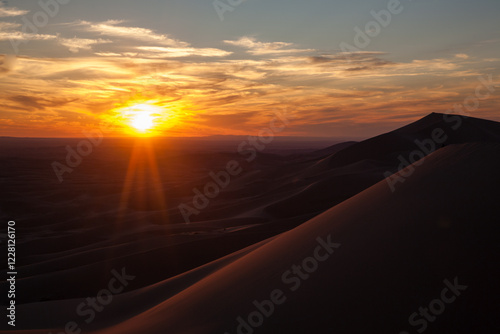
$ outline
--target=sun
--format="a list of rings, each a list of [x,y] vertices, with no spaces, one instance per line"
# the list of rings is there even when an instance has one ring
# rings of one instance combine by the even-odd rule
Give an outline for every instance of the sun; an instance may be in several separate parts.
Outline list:
[[[138,130],[142,132],[146,131],[150,129],[154,126],[154,117],[146,112],[142,113],[139,113],[134,116],[131,121],[131,125]]]
[[[110,111],[109,119],[116,123],[126,135],[137,137],[154,137],[163,135],[178,123],[179,113],[186,113],[177,106],[165,105],[162,101],[152,100],[131,100],[131,101]]]
[[[129,119],[129,124],[137,131],[141,133],[146,133],[156,127],[156,120],[161,112],[161,108],[157,106],[149,104],[137,104],[127,108],[125,114],[127,114]]]

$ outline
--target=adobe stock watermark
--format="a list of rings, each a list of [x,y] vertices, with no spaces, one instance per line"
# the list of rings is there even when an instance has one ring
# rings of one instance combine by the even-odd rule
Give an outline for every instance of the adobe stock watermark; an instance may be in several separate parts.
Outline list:
[[[435,299],[430,302],[427,307],[419,307],[418,312],[415,312],[410,315],[408,320],[410,325],[419,333],[423,333],[428,328],[429,324],[436,321],[437,317],[445,312],[447,305],[454,303],[457,299],[469,286],[458,284],[458,277],[455,277],[452,284],[447,278],[443,281],[446,287],[441,291],[440,298]],[[398,334],[410,334],[408,331],[402,331]]]
[[[90,131],[83,130],[83,135],[88,139],[83,139],[79,141],[75,148],[71,147],[70,145],[66,145],[66,157],[64,163],[56,161],[52,162],[51,166],[60,184],[64,181],[64,174],[70,174],[82,163],[84,158],[92,154],[95,148],[101,145],[104,137],[104,132],[114,127],[114,123],[110,122],[101,123],[100,129],[94,129]]]
[[[39,29],[46,27],[49,23],[50,19],[55,17],[59,13],[60,9],[60,5],[64,5],[69,4],[71,0],[39,0],[38,5],[40,6],[41,10],[34,13],[30,20],[25,14],[21,19],[23,23],[21,30],[24,34],[32,35],[36,35],[39,33]],[[24,43],[28,43],[28,39],[14,39],[10,38],[10,42],[15,54],[19,54],[19,46]]]
[[[237,7],[247,0],[216,0],[213,2],[213,6],[219,17],[220,21],[224,21],[224,14],[227,12],[233,12],[235,9]]]
[[[389,26],[394,16],[403,12],[404,8],[400,0],[389,0],[386,8],[379,11],[371,10],[370,14],[375,19],[365,24],[364,30],[357,26],[354,28],[355,36],[353,39],[353,45],[343,42],[339,43],[339,47],[345,56],[346,60],[350,61],[350,55],[353,53],[359,52],[368,47],[373,39],[380,35],[383,29]]]
[[[254,310],[245,317],[240,316],[236,318],[236,334],[253,334],[255,330],[263,325],[266,319],[270,318],[274,314],[276,307],[283,304],[287,301],[287,297],[285,291],[296,292],[301,286],[303,282],[307,280],[318,270],[320,263],[327,261],[336,250],[340,248],[341,244],[332,242],[332,238],[329,234],[326,240],[320,237],[316,239],[317,244],[310,256],[305,258],[298,264],[293,264],[289,269],[282,273],[281,278],[282,283],[288,288],[284,289],[275,289],[270,292],[269,299],[260,301],[254,300],[252,303]],[[230,334],[228,331],[223,334]]]
[[[192,199],[192,205],[183,203],[178,206],[185,223],[191,223],[191,216],[200,214],[202,210],[206,209],[209,205],[210,201],[218,197],[222,190],[228,187],[232,180],[241,175],[244,169],[237,160],[230,160],[225,165],[225,169],[216,173],[212,171],[209,174],[210,181],[205,184],[201,190],[197,188],[193,188],[194,195]],[[280,112],[275,112],[275,117],[269,123],[269,127],[261,130],[257,136],[249,136],[247,140],[239,144],[238,149],[238,153],[245,158],[248,163],[252,162],[257,158],[258,152],[262,152],[270,143],[274,141],[276,135],[284,130],[290,124],[289,117]]]
[[[105,308],[107,306],[112,303],[114,296],[123,292],[130,282],[134,280],[136,276],[127,275],[125,268],[122,268],[120,273],[114,269],[110,273],[114,276],[108,283],[107,288],[101,290],[97,293],[95,298],[86,298],[86,300],[78,305],[76,309],[76,314],[83,319],[86,324],[89,324],[95,320],[96,314],[102,312]],[[82,327],[77,321],[70,321],[64,326],[64,331],[55,333],[50,332],[47,334],[69,334],[82,333]]]
[[[400,164],[398,167],[398,172],[394,173],[387,171],[383,174],[393,194],[396,190],[397,183],[404,183],[406,179],[413,175],[417,167],[421,166],[425,161],[425,157],[435,151],[439,145],[444,144],[449,138],[445,131],[441,128],[434,128],[430,137],[421,141],[417,139],[414,142],[418,148],[412,151],[407,158],[400,154],[398,158]],[[480,106],[481,102],[489,98],[496,91],[495,87],[498,87],[493,80],[493,75],[489,74],[484,76],[478,77],[479,84],[476,86],[474,95],[467,96],[461,104],[455,104],[452,109],[446,111],[450,114],[446,114],[442,117],[445,123],[450,123],[452,130],[456,131],[463,125],[463,119],[458,115],[465,116],[470,116],[470,112],[476,111]]]

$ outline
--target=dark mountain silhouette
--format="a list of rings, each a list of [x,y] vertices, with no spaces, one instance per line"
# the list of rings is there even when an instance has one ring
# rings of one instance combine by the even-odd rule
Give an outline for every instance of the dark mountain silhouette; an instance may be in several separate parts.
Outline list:
[[[387,162],[392,164],[397,163],[397,157],[401,154],[421,149],[415,144],[415,140],[422,141],[433,138],[433,132],[441,128],[447,138],[444,142],[436,145],[436,149],[446,145],[476,142],[500,142],[500,123],[491,121],[457,115],[453,115],[436,113],[433,113],[413,123],[393,131],[366,140],[351,146],[333,155],[330,160],[330,167],[334,167],[345,166],[366,159],[370,159]]]

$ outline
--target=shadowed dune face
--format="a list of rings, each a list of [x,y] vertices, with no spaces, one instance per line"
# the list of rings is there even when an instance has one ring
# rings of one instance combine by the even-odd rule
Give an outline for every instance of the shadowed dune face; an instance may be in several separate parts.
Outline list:
[[[78,141],[0,139],[0,218],[17,217],[19,228],[18,266],[24,277],[17,281],[19,316],[28,319],[19,328],[40,333],[63,328],[68,321],[77,319],[85,332],[111,333],[237,333],[238,316],[248,322],[248,315],[255,310],[254,301],[270,300],[272,291],[281,290],[286,301],[275,306],[272,315],[255,328],[255,333],[332,333],[351,333],[416,331],[407,321],[410,315],[439,296],[446,280],[457,278],[469,288],[434,321],[428,321],[427,333],[481,332],[494,329],[498,300],[491,297],[500,295],[494,282],[498,281],[498,218],[500,145],[500,124],[471,118],[433,114],[405,127],[359,143],[348,142],[321,149],[295,150],[292,146],[263,151],[250,163],[237,150],[237,146],[225,143],[139,142],[109,139],[59,183],[50,164],[65,160],[65,145],[76,146]],[[186,225],[178,205],[193,204],[194,191],[213,181],[209,173],[223,171],[230,160],[239,162],[242,172]],[[114,271],[124,268],[135,277],[89,325],[75,311],[79,303],[106,287]],[[283,280],[283,274],[313,255],[320,239],[330,237],[341,246],[300,281],[300,288],[292,291],[297,273]],[[394,190],[384,176],[401,168],[401,157],[408,159],[413,151],[423,149],[415,141],[426,142],[441,128],[440,141],[421,156],[426,158],[393,175],[402,179]],[[5,289],[7,282],[1,281],[0,288]]]
[[[256,309],[253,301],[269,300],[271,291],[279,289],[287,301],[274,307],[274,313],[257,328],[259,333],[273,333],[280,332],[305,333],[312,330],[318,333],[337,331],[344,333],[374,332],[379,333],[396,332],[410,328],[408,317],[437,298],[448,282],[462,286],[454,303],[446,304],[446,311],[432,323],[428,322],[427,333],[467,332],[476,333],[494,329],[498,308],[498,281],[500,271],[498,265],[500,230],[498,209],[500,176],[497,172],[500,167],[500,144],[471,144],[457,146],[453,145],[432,154],[427,160],[399,190],[396,197],[383,181],[287,233],[281,235],[222,268],[169,299],[123,323],[98,333],[159,333],[165,329],[178,333],[236,333],[239,315],[244,319]],[[298,275],[285,274],[294,265],[304,265],[303,259],[313,256],[319,238],[327,240],[329,235],[338,245],[333,254],[308,274],[297,288]],[[283,278],[296,277],[297,282]]]

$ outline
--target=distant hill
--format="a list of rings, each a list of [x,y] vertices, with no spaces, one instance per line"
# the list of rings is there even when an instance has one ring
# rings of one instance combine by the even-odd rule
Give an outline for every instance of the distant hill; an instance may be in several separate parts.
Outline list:
[[[388,133],[377,136],[363,141],[349,147],[333,155],[330,160],[330,167],[336,167],[348,165],[366,159],[371,159],[391,163],[395,163],[399,154],[410,152],[420,148],[415,143],[416,140],[420,141],[431,139],[436,129],[442,129],[447,139],[442,143],[436,143],[436,149],[451,144],[458,144],[474,142],[500,142],[500,123],[476,118],[436,113],[432,113],[427,116],[415,122]]]

